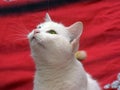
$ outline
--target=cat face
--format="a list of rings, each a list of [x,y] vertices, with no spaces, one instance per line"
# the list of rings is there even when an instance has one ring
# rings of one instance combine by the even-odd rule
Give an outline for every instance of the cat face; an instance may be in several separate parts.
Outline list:
[[[41,24],[39,24],[31,33],[30,32],[28,36],[30,44],[31,50],[32,55],[35,61],[37,59],[41,59],[45,60],[42,62],[46,63],[46,62],[50,64],[50,63],[53,64],[59,64],[64,62],[61,60],[67,60],[73,56],[74,52],[78,49],[79,43],[79,37],[81,33],[82,26],[81,22],[78,22],[74,24],[69,27],[66,27],[63,25],[52,21],[48,14],[47,13],[45,20],[45,22]],[[37,60],[37,64],[38,63],[40,62]]]

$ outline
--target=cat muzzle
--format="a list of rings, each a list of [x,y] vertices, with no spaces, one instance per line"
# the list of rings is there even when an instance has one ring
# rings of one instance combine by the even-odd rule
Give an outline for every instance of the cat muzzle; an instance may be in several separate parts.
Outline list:
[[[34,31],[34,35],[40,33],[40,30],[36,29]]]

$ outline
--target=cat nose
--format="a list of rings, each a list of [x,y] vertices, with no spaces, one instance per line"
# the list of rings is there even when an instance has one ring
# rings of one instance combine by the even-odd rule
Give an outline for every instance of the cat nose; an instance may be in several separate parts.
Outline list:
[[[34,34],[40,33],[40,30],[35,29],[34,32]]]

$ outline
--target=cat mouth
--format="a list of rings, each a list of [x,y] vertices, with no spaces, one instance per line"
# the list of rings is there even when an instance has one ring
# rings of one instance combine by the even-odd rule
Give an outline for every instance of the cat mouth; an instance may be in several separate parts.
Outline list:
[[[37,44],[38,45],[44,48],[45,48],[45,47],[41,41],[41,40],[38,39],[34,36],[33,36],[30,41]]]
[[[36,40],[38,40],[33,36],[31,39],[31,41]]]

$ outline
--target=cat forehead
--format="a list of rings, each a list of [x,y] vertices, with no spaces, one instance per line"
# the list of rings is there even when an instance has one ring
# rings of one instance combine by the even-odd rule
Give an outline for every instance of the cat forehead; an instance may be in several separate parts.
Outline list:
[[[66,37],[69,38],[70,34],[64,25],[62,25],[62,24],[50,21],[51,22],[46,22],[38,25],[37,27],[40,27],[40,31],[43,32],[50,31],[48,30],[53,30],[57,32],[58,34]]]
[[[42,33],[43,30],[43,32],[46,31],[44,32],[51,30],[51,29],[54,30],[59,33],[63,33],[68,34],[70,32],[67,31],[65,26],[61,24],[54,22],[47,22],[40,24],[36,27],[40,27]]]
[[[64,28],[66,27],[61,24],[57,23],[50,21],[52,22],[46,22],[38,25],[37,27],[41,26],[39,27],[43,28],[59,28],[66,29]]]

